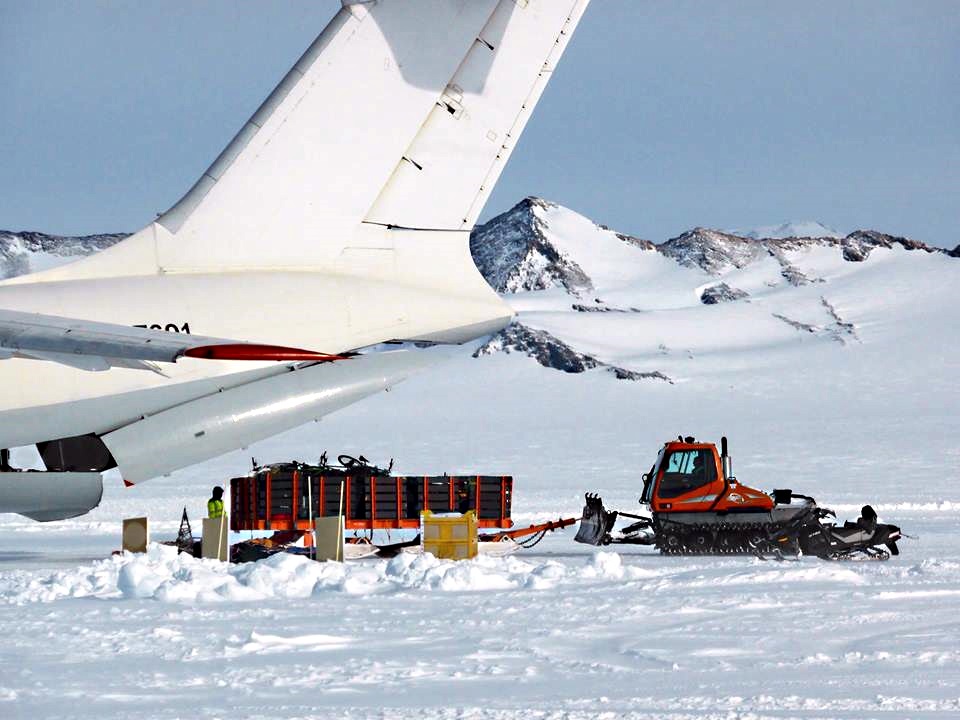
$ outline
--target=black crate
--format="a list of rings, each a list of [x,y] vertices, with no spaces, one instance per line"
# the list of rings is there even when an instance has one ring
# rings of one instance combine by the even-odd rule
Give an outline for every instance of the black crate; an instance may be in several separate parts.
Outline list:
[[[293,480],[295,471],[291,470],[271,471],[271,515],[292,515],[294,506],[293,497]]]
[[[400,518],[408,520],[419,520],[421,512],[423,508],[423,492],[424,482],[422,477],[405,477],[400,478],[402,514]]]
[[[319,516],[320,484],[319,477],[311,474],[305,470],[301,470],[298,480],[297,520],[308,520],[310,516],[310,510],[309,503],[311,499],[313,504],[312,513],[314,517]]]
[[[397,479],[390,477],[368,477],[364,479],[373,489],[373,493],[367,493],[376,499],[376,519],[390,520],[399,518],[397,491]]]
[[[450,494],[450,477],[446,476],[440,477],[430,477],[426,478],[428,507],[432,512],[449,512],[453,510]]]
[[[453,483],[454,487],[454,494],[452,511],[461,513],[465,513],[476,509],[477,477],[459,477],[454,479]]]
[[[357,476],[353,476],[349,484],[349,509],[347,517],[351,520],[367,520],[372,519],[369,489],[369,485],[364,478]]]
[[[342,486],[344,491],[343,505],[345,508],[346,502],[346,476],[329,476],[325,475],[322,477],[324,490],[324,503],[319,514],[323,516],[337,516],[341,509],[341,500],[340,495]]]
[[[509,497],[509,493],[502,490],[505,480],[500,477],[481,477],[480,482],[480,494],[478,514],[479,519],[495,519],[501,517],[505,499]]]

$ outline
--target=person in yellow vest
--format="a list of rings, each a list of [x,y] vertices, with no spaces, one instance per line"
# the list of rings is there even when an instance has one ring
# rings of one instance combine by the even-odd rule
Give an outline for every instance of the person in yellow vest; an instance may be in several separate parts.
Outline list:
[[[223,487],[217,486],[213,488],[212,496],[207,503],[208,517],[212,519],[221,518],[224,514],[224,503],[222,499],[224,491]]]

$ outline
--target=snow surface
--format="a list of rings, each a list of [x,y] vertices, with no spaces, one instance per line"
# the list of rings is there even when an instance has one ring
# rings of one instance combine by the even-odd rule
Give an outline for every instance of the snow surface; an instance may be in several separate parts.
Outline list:
[[[525,325],[545,330],[581,352],[635,371],[661,371],[676,382],[623,382],[599,368],[576,374],[554,371],[519,353],[471,356],[477,345],[466,347],[448,364],[319,422],[129,490],[111,473],[102,505],[88,516],[43,526],[16,515],[0,516],[0,718],[751,718],[960,718],[960,451],[956,442],[960,396],[960,261],[943,255],[877,246],[862,263],[845,261],[838,245],[803,245],[783,250],[787,261],[814,281],[797,287],[784,277],[780,260],[769,255],[721,271],[722,282],[750,293],[747,299],[706,307],[698,295],[718,277],[627,242],[556,206],[542,210],[542,236],[590,276],[591,296],[576,299],[563,287],[507,295]],[[456,563],[415,556],[320,565],[291,555],[236,567],[184,558],[156,544],[143,556],[110,556],[119,543],[120,518],[148,514],[154,539],[173,539],[184,505],[198,523],[210,487],[247,470],[249,461],[314,460],[324,451],[363,454],[380,465],[395,457],[397,473],[509,473],[515,476],[514,519],[519,524],[579,514],[584,490],[601,491],[607,506],[636,511],[641,479],[663,441],[678,434],[730,439],[736,476],[758,488],[793,487],[852,519],[867,502],[911,536],[887,563],[774,562],[747,558],[662,558],[647,548],[595,549],[574,543],[572,527],[517,555]],[[596,302],[625,312],[577,312],[572,304]]]

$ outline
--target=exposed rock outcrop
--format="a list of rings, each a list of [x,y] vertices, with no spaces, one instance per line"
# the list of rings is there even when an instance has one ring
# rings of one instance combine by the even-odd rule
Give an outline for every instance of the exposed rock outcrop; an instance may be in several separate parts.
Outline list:
[[[614,233],[618,239],[628,244],[643,250],[656,250],[656,245],[650,241],[614,231]],[[606,226],[601,225],[600,227],[609,230]]]
[[[795,320],[779,313],[771,313],[774,317],[789,325],[799,331],[827,337],[843,345],[851,341],[859,342],[860,340],[854,324],[844,320],[833,305],[825,297],[821,295],[821,304],[829,318],[829,322],[821,325],[807,323]]]
[[[844,259],[853,262],[859,262],[866,260],[872,250],[879,247],[888,249],[898,245],[907,250],[921,250],[929,253],[946,251],[939,248],[934,248],[923,242],[870,230],[857,230],[844,238],[841,242],[842,250]]]
[[[890,248],[898,246],[910,251],[919,250],[929,253],[943,253],[953,256],[960,255],[919,241],[869,230],[857,230],[842,238],[830,235],[817,237],[752,238],[704,228],[696,228],[655,247],[660,252],[687,267],[698,267],[715,276],[732,269],[740,269],[768,255],[776,259],[781,264],[783,277],[792,284],[799,285],[822,281],[818,278],[808,278],[790,263],[787,253],[817,246],[840,248],[844,260],[855,262],[864,261],[876,247]]]
[[[793,327],[794,329],[814,334],[823,329],[819,326],[794,320],[782,314],[776,313],[772,313],[772,316]]]
[[[599,300],[595,300],[596,304],[591,305],[580,303],[575,303],[571,305],[571,309],[577,312],[590,313],[615,313],[644,312],[641,309],[632,307],[628,308],[622,308],[608,305]]]
[[[842,318],[833,304],[828,301],[826,297],[821,296],[821,303],[831,318],[833,322],[827,329],[833,339],[842,344],[846,344],[850,339],[859,342],[859,337],[854,324],[846,321]]]
[[[701,293],[700,299],[703,304],[710,305],[741,300],[749,297],[748,293],[742,290],[732,287],[722,282],[705,288]]]
[[[508,293],[562,287],[572,294],[578,296],[592,288],[591,280],[576,262],[558,249],[547,239],[543,221],[538,211],[548,208],[552,204],[538,198],[528,197],[506,212],[477,227],[471,235],[470,248],[474,261],[482,275],[497,292]]]
[[[0,231],[0,280],[41,270],[89,255],[112,245],[127,237],[125,233],[105,234],[73,237],[50,235],[38,232],[26,231],[22,232]]]
[[[744,268],[765,253],[765,247],[758,241],[711,229],[697,227],[665,242],[657,246],[657,250],[681,265],[692,268],[698,267],[711,274],[717,274],[729,268]]]
[[[672,379],[660,372],[638,372],[605,363],[592,356],[578,351],[548,332],[515,322],[494,336],[486,343],[474,352],[473,357],[477,358],[498,353],[519,353],[535,359],[541,366],[569,373],[580,373],[593,369],[602,369],[614,375],[617,379],[636,381],[648,379],[660,380],[673,384]]]
[[[813,282],[824,282],[823,278],[818,278],[812,279],[793,265],[788,262],[781,262],[781,276],[790,284],[794,286],[801,286],[809,284]]]

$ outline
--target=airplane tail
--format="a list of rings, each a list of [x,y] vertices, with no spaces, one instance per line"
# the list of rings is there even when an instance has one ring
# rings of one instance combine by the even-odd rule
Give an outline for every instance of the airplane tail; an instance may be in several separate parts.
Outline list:
[[[468,236],[590,0],[343,0],[343,7],[216,160],[175,205],[134,236],[84,261],[23,279],[28,282],[163,273],[213,273],[258,270],[326,271],[470,295],[490,292],[469,258]]]

